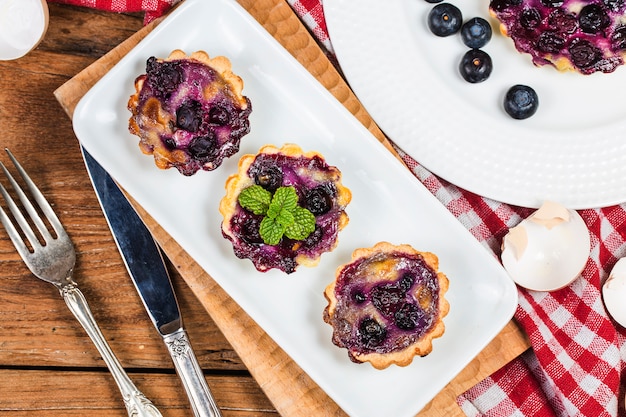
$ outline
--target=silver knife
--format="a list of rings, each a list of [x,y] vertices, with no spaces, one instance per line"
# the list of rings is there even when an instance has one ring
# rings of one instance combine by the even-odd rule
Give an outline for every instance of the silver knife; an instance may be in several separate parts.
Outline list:
[[[165,343],[190,401],[193,412],[196,417],[221,417],[221,413],[211,393],[184,329],[178,305],[167,270],[164,264],[161,251],[150,232],[123,193],[104,168],[81,146],[84,160],[94,188],[117,246],[132,280],[152,321]]]

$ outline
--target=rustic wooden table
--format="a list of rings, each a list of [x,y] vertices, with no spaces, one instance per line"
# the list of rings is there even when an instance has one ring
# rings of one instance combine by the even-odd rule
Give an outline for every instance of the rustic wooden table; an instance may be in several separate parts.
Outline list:
[[[126,272],[86,173],[70,118],[74,89],[94,81],[103,67],[98,62],[115,53],[119,45],[142,30],[142,16],[135,14],[117,14],[70,6],[50,4],[50,25],[47,35],[39,47],[21,59],[0,62],[0,119],[4,128],[0,146],[10,148],[53,205],[78,250],[75,275],[109,344],[140,390],[158,406],[164,416],[192,416],[186,397],[163,344],[148,318]],[[53,286],[37,279],[26,268],[4,231],[0,230],[0,416],[126,416],[122,399],[98,352]],[[153,229],[171,259],[168,263],[186,327],[207,380],[225,416],[310,415],[344,415],[270,339],[199,271],[184,265],[186,257],[153,225]],[[302,64],[313,63],[314,75],[366,124],[369,120],[336,72],[331,71],[326,60],[283,0],[246,1],[241,2],[276,37],[286,39],[291,53],[297,48]],[[528,347],[527,341],[512,322],[502,333],[426,410],[424,415],[454,415],[454,396],[486,376]],[[99,70],[85,72],[98,64]]]

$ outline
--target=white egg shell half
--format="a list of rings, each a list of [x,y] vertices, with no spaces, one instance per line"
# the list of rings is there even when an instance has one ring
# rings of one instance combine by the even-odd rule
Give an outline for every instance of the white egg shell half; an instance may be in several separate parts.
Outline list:
[[[0,0],[0,60],[10,60],[19,58],[25,55],[37,46],[44,36],[47,30],[48,24],[48,8],[46,0]]]
[[[503,265],[513,280],[520,286],[531,290],[542,291],[553,291],[567,286],[577,278],[587,262],[590,251],[590,237],[586,224],[576,211],[567,209],[557,203],[547,202],[534,213],[515,227],[509,230],[503,241],[501,258]]]
[[[613,319],[622,326],[626,328],[626,258],[620,258],[611,271],[609,277],[603,285],[602,289],[602,293],[606,309]]]

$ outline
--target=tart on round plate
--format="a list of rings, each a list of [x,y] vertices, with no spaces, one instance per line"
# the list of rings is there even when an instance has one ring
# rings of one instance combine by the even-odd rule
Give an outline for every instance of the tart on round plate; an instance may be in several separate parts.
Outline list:
[[[443,319],[449,311],[449,302],[444,298],[450,283],[444,273],[438,271],[438,257],[431,253],[418,251],[409,245],[396,245],[386,242],[379,242],[374,247],[357,249],[353,253],[351,262],[337,268],[335,280],[326,287],[324,294],[328,302],[323,314],[323,320],[333,327],[332,342],[339,347],[346,348],[350,359],[356,363],[370,362],[375,369],[384,369],[391,365],[408,366],[416,355],[425,356],[431,352],[433,339],[442,336],[445,330]]]
[[[624,0],[491,0],[489,8],[491,14],[499,20],[501,32],[512,39],[516,48],[519,52],[531,54],[534,65],[551,65],[560,70],[574,70],[584,74],[599,72],[610,73],[623,64],[626,53],[626,5]]]
[[[241,138],[250,131],[249,116],[252,109],[250,100],[242,94],[243,80],[233,73],[229,59],[222,56],[211,58],[203,51],[194,52],[188,57],[183,51],[175,50],[166,59],[148,58],[145,73],[135,79],[135,93],[129,97],[128,108],[132,114],[129,120],[129,132],[140,137],[139,147],[143,153],[154,156],[155,164],[162,169],[174,167],[182,174],[188,176],[195,174],[199,170],[215,170],[224,159],[238,152]]]
[[[345,209],[352,197],[349,189],[342,185],[340,171],[336,167],[328,165],[322,155],[314,151],[304,152],[296,144],[287,144],[280,148],[272,145],[263,146],[257,154],[244,155],[239,162],[238,173],[231,175],[225,183],[226,194],[220,203],[219,210],[223,217],[222,228],[223,236],[231,241],[235,255],[240,258],[249,258],[258,270],[264,272],[275,268],[291,274],[299,265],[314,266],[318,263],[322,254],[333,250],[337,244],[338,234],[349,222]]]

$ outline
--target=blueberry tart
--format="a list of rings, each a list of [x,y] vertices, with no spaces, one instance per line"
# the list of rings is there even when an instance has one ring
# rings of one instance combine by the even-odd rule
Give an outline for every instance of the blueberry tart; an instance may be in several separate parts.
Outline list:
[[[610,73],[623,64],[626,51],[626,20],[625,16],[626,6],[624,0],[490,0],[490,13],[500,21],[500,30],[505,35],[511,37],[518,51],[530,54],[535,65],[551,65],[560,70],[574,70],[584,74],[590,74],[596,72]]]
[[[341,184],[341,172],[335,167],[327,164],[321,154],[313,151],[304,153],[298,145],[287,144],[280,148],[270,145],[263,146],[258,153],[244,155],[239,162],[238,173],[231,175],[226,182],[226,194],[220,203],[219,210],[223,217],[222,228],[223,236],[232,242],[234,252],[237,257],[250,259],[258,271],[264,272],[275,268],[291,274],[300,265],[315,266],[323,253],[331,251],[336,247],[339,233],[347,224],[349,219],[345,209],[351,200],[351,191]]]
[[[370,362],[375,369],[383,369],[393,364],[403,366],[410,364],[416,355],[424,356],[432,352],[432,340],[443,335],[445,328],[443,321],[449,310],[449,302],[444,298],[449,286],[448,278],[438,270],[438,257],[432,253],[417,251],[409,245],[394,245],[387,242],[381,242],[370,248],[362,248],[354,251],[351,262],[338,267],[334,281],[326,287],[324,294],[328,302],[323,314],[323,320],[333,327],[332,342],[339,347],[347,349],[349,358],[356,363]]]
[[[238,152],[241,138],[250,131],[249,118],[252,109],[250,100],[242,94],[243,80],[233,73],[229,59],[222,56],[212,58],[201,50],[188,56],[180,50],[174,50],[167,59],[148,58],[145,73],[135,79],[135,92],[128,101],[128,108],[132,114],[129,121],[129,131],[140,138],[139,146],[143,153],[153,155],[157,167],[164,169],[175,167],[182,175],[190,176],[201,170],[215,170],[224,159]]]

